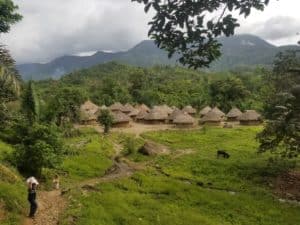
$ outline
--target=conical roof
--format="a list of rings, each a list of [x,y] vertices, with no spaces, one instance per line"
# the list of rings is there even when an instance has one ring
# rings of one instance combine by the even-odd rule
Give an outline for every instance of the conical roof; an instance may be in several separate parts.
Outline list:
[[[112,113],[113,118],[113,122],[114,124],[117,123],[129,122],[131,121],[130,117],[123,113],[124,112],[118,111],[116,111]]]
[[[180,113],[182,114],[177,115],[173,121],[173,123],[178,124],[193,124],[195,123],[195,119],[187,113]]]
[[[125,113],[129,113],[134,110],[136,109],[131,105],[132,104],[126,103],[123,107],[123,109],[121,111]]]
[[[203,116],[207,114],[208,112],[212,110],[210,106],[207,106],[200,111],[200,115]]]
[[[169,116],[173,111],[174,110],[165,104],[163,105],[155,106],[154,105],[153,110],[158,111],[160,111],[168,114]]]
[[[216,112],[212,110],[210,111],[205,115],[204,116],[201,120],[201,121],[206,122],[221,122],[222,118],[222,116],[220,115],[221,114]]]
[[[220,115],[222,117],[226,116],[225,115],[225,113],[221,111],[218,107],[214,107],[211,111],[215,112],[215,113]]]
[[[195,110],[192,106],[188,105],[189,106],[185,106],[182,110],[182,111],[187,113],[190,114],[195,114],[197,112],[196,109]]]
[[[257,121],[261,120],[261,115],[257,112],[254,110],[247,110],[239,117],[240,121]]]
[[[168,116],[167,112],[160,110],[156,109],[152,109],[145,117],[144,119],[149,121],[154,120],[165,120],[169,117]]]
[[[173,110],[173,112],[169,115],[168,119],[172,121],[177,117],[175,116],[181,115],[179,114],[183,114],[183,113],[180,109],[177,109]]]
[[[124,107],[120,102],[117,102],[115,103],[108,108],[112,111],[123,111]]]
[[[133,108],[129,114],[128,115],[128,116],[133,117],[138,115],[140,111],[137,109]]]
[[[85,103],[80,106],[80,119],[83,120],[93,120],[97,119],[97,115],[99,108],[99,106],[98,106],[89,100],[85,102]]]
[[[146,110],[139,110],[141,111],[137,114],[136,119],[141,120],[143,120],[148,113]]]
[[[233,118],[240,117],[243,113],[237,108],[235,107],[231,109],[226,116],[228,118]]]
[[[136,108],[137,109],[140,111],[143,111],[150,112],[150,108],[146,105],[144,104],[140,104],[142,105],[137,105]]]

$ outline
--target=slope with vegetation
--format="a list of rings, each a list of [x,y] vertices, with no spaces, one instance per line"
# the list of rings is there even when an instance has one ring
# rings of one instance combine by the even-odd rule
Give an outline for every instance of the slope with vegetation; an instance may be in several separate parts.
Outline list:
[[[128,103],[144,103],[150,106],[164,103],[173,106],[182,107],[187,105],[191,105],[198,109],[208,104],[220,106],[226,112],[230,110],[231,106],[236,106],[245,109],[253,108],[261,111],[263,96],[266,90],[264,86],[264,77],[268,72],[262,69],[239,71],[238,70],[226,73],[210,73],[200,72],[179,67],[158,66],[147,69],[120,64],[112,62],[77,71],[69,74],[63,77],[58,81],[52,80],[41,81],[36,84],[41,97],[46,103],[54,99],[62,99],[58,102],[63,102],[62,95],[57,96],[57,93],[61,93],[67,89],[71,89],[77,93],[77,96],[84,96],[99,105],[110,105],[115,102]],[[56,107],[57,103],[54,101],[50,104],[51,108]],[[61,108],[65,108],[62,104]]]

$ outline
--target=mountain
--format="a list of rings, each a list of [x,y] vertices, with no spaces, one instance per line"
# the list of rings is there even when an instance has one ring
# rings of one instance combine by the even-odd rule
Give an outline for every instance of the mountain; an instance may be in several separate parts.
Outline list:
[[[50,78],[56,79],[61,77],[62,75],[79,69],[86,68],[111,61],[116,61],[136,66],[147,67],[159,64],[168,65],[177,65],[176,58],[168,59],[166,52],[156,47],[153,41],[147,40],[140,43],[127,51],[122,52],[110,53],[99,51],[91,56],[65,56],[57,58],[48,63],[42,64],[38,63],[26,64],[17,65],[17,67],[24,80],[33,79],[38,80]],[[213,63],[211,67],[212,70],[226,70],[241,66],[248,66],[263,65],[270,66],[276,54],[289,49],[300,49],[300,46],[293,45],[277,47],[256,36],[245,34],[243,35],[236,35],[228,38],[224,37],[219,38],[219,40],[222,44],[222,57]]]

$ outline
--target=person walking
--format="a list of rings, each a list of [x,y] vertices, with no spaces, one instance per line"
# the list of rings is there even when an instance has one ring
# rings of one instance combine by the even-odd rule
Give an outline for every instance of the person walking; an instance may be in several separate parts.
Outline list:
[[[36,212],[38,207],[36,200],[36,193],[37,187],[39,183],[37,181],[34,177],[29,177],[31,178],[27,179],[28,189],[28,200],[30,204],[30,211],[29,216],[30,218],[34,218]]]

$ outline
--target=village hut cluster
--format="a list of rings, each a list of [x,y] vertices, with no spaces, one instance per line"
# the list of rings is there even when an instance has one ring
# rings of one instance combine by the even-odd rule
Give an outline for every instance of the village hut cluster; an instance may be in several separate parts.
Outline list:
[[[151,108],[144,104],[140,104],[134,106],[128,103],[124,105],[118,102],[115,103],[108,107],[106,106],[98,106],[90,101],[86,101],[80,108],[80,116],[82,124],[97,124],[97,118],[103,109],[106,109],[110,111],[113,117],[113,127],[129,127],[133,122],[138,123],[159,125],[160,124],[172,124],[176,127],[181,128],[192,128],[198,125],[212,125],[219,126],[225,123],[239,124],[244,125],[256,125],[262,123],[262,118],[260,114],[254,110],[247,110],[243,112],[237,108],[233,108],[226,114],[217,107],[213,107],[207,106],[198,112],[196,109],[191,106],[186,106],[181,109],[175,107],[171,107],[167,105],[159,105]]]

